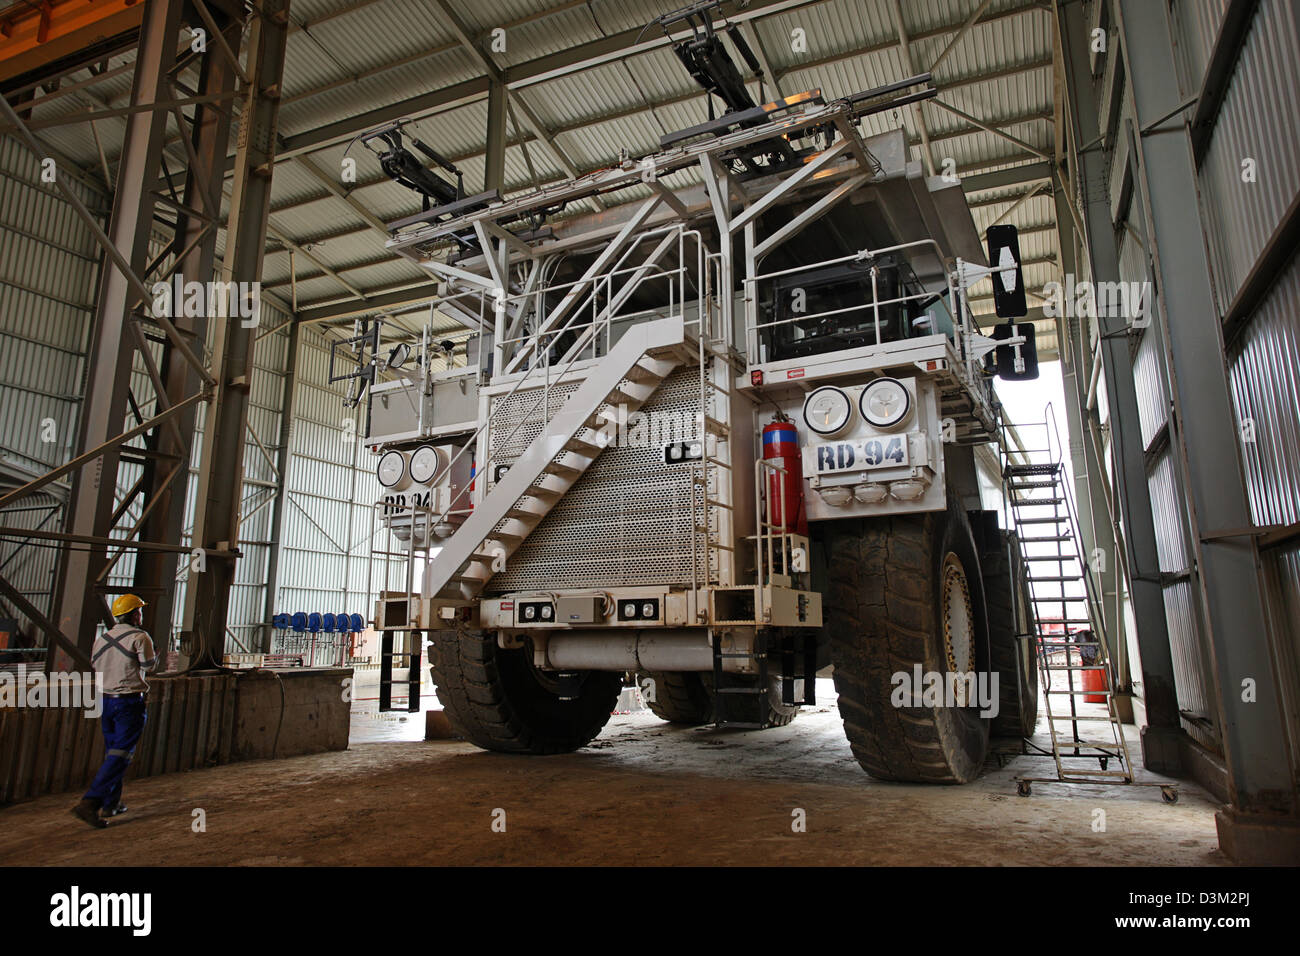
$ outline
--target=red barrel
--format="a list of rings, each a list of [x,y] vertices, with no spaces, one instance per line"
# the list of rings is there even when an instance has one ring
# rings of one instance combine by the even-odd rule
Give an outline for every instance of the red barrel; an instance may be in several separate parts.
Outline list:
[[[1083,670],[1082,675],[1083,691],[1103,692],[1109,689],[1107,685],[1105,671],[1101,670]],[[1088,703],[1107,703],[1107,698],[1104,693],[1086,693],[1083,700]]]
[[[768,504],[767,520],[773,525],[800,535],[808,535],[808,527],[803,495],[802,464],[797,430],[792,422],[777,420],[765,426],[762,434],[763,460],[778,460],[785,470],[784,474],[769,471],[767,500]]]

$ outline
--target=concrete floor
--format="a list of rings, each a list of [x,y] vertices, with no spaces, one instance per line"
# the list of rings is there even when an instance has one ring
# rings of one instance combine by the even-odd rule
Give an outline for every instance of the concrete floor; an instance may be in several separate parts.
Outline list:
[[[1180,803],[1166,806],[1157,788],[1037,785],[1029,798],[1016,796],[1015,775],[1047,776],[1051,761],[1018,757],[966,787],[926,787],[875,782],[859,769],[844,740],[830,680],[818,682],[824,705],[805,710],[790,726],[757,732],[676,728],[644,712],[615,716],[597,741],[577,753],[550,758],[488,754],[460,741],[423,742],[423,715],[376,714],[365,701],[355,707],[351,748],[345,752],[239,764],[133,782],[126,792],[132,812],[103,831],[90,830],[67,814],[75,795],[47,797],[0,811],[0,864],[224,865],[671,864],[1032,865],[1036,864],[1225,865],[1217,846],[1212,799],[1192,783],[1179,781]],[[194,809],[205,810],[207,832],[193,832]],[[795,810],[804,810],[807,832],[792,832]],[[497,809],[504,811],[505,833],[492,828]]]

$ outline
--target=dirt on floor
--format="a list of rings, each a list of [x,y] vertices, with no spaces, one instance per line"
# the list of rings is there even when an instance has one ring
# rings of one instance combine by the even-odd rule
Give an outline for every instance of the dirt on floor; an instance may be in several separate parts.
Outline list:
[[[843,736],[829,681],[823,681],[831,704],[805,709],[790,726],[754,732],[675,727],[643,712],[615,716],[600,737],[581,752],[548,758],[489,754],[461,741],[422,742],[423,716],[383,714],[357,709],[349,751],[233,765],[135,781],[127,786],[128,813],[103,830],[91,830],[68,813],[77,795],[50,796],[0,810],[0,863],[18,865],[478,865],[486,864],[663,865],[1222,865],[1228,862],[1217,847],[1213,799],[1194,784],[1139,772],[1138,782],[1178,783],[1179,803],[1166,805],[1158,788],[1035,784],[1030,797],[1017,796],[1015,776],[1049,776],[1051,760],[1016,756],[1003,768],[993,759],[981,780],[965,787],[931,787],[874,782],[858,767]]]

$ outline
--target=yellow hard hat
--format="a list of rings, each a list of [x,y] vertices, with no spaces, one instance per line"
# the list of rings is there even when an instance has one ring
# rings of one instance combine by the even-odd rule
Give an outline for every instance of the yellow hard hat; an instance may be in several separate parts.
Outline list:
[[[111,610],[114,617],[120,617],[130,613],[138,608],[145,606],[145,602],[140,598],[133,594],[123,594],[116,598],[112,604]]]

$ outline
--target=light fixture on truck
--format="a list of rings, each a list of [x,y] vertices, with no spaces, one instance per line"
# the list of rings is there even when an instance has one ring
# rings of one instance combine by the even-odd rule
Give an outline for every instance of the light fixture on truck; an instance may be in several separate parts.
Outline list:
[[[857,485],[854,490],[854,496],[860,503],[874,504],[883,501],[887,496],[889,490],[886,485],[874,482]]]
[[[818,490],[823,501],[828,505],[835,507],[842,507],[848,504],[853,496],[849,488],[842,486],[838,486]]]
[[[928,487],[928,483],[918,479],[903,479],[890,483],[890,494],[901,501],[911,501],[924,495]]]

